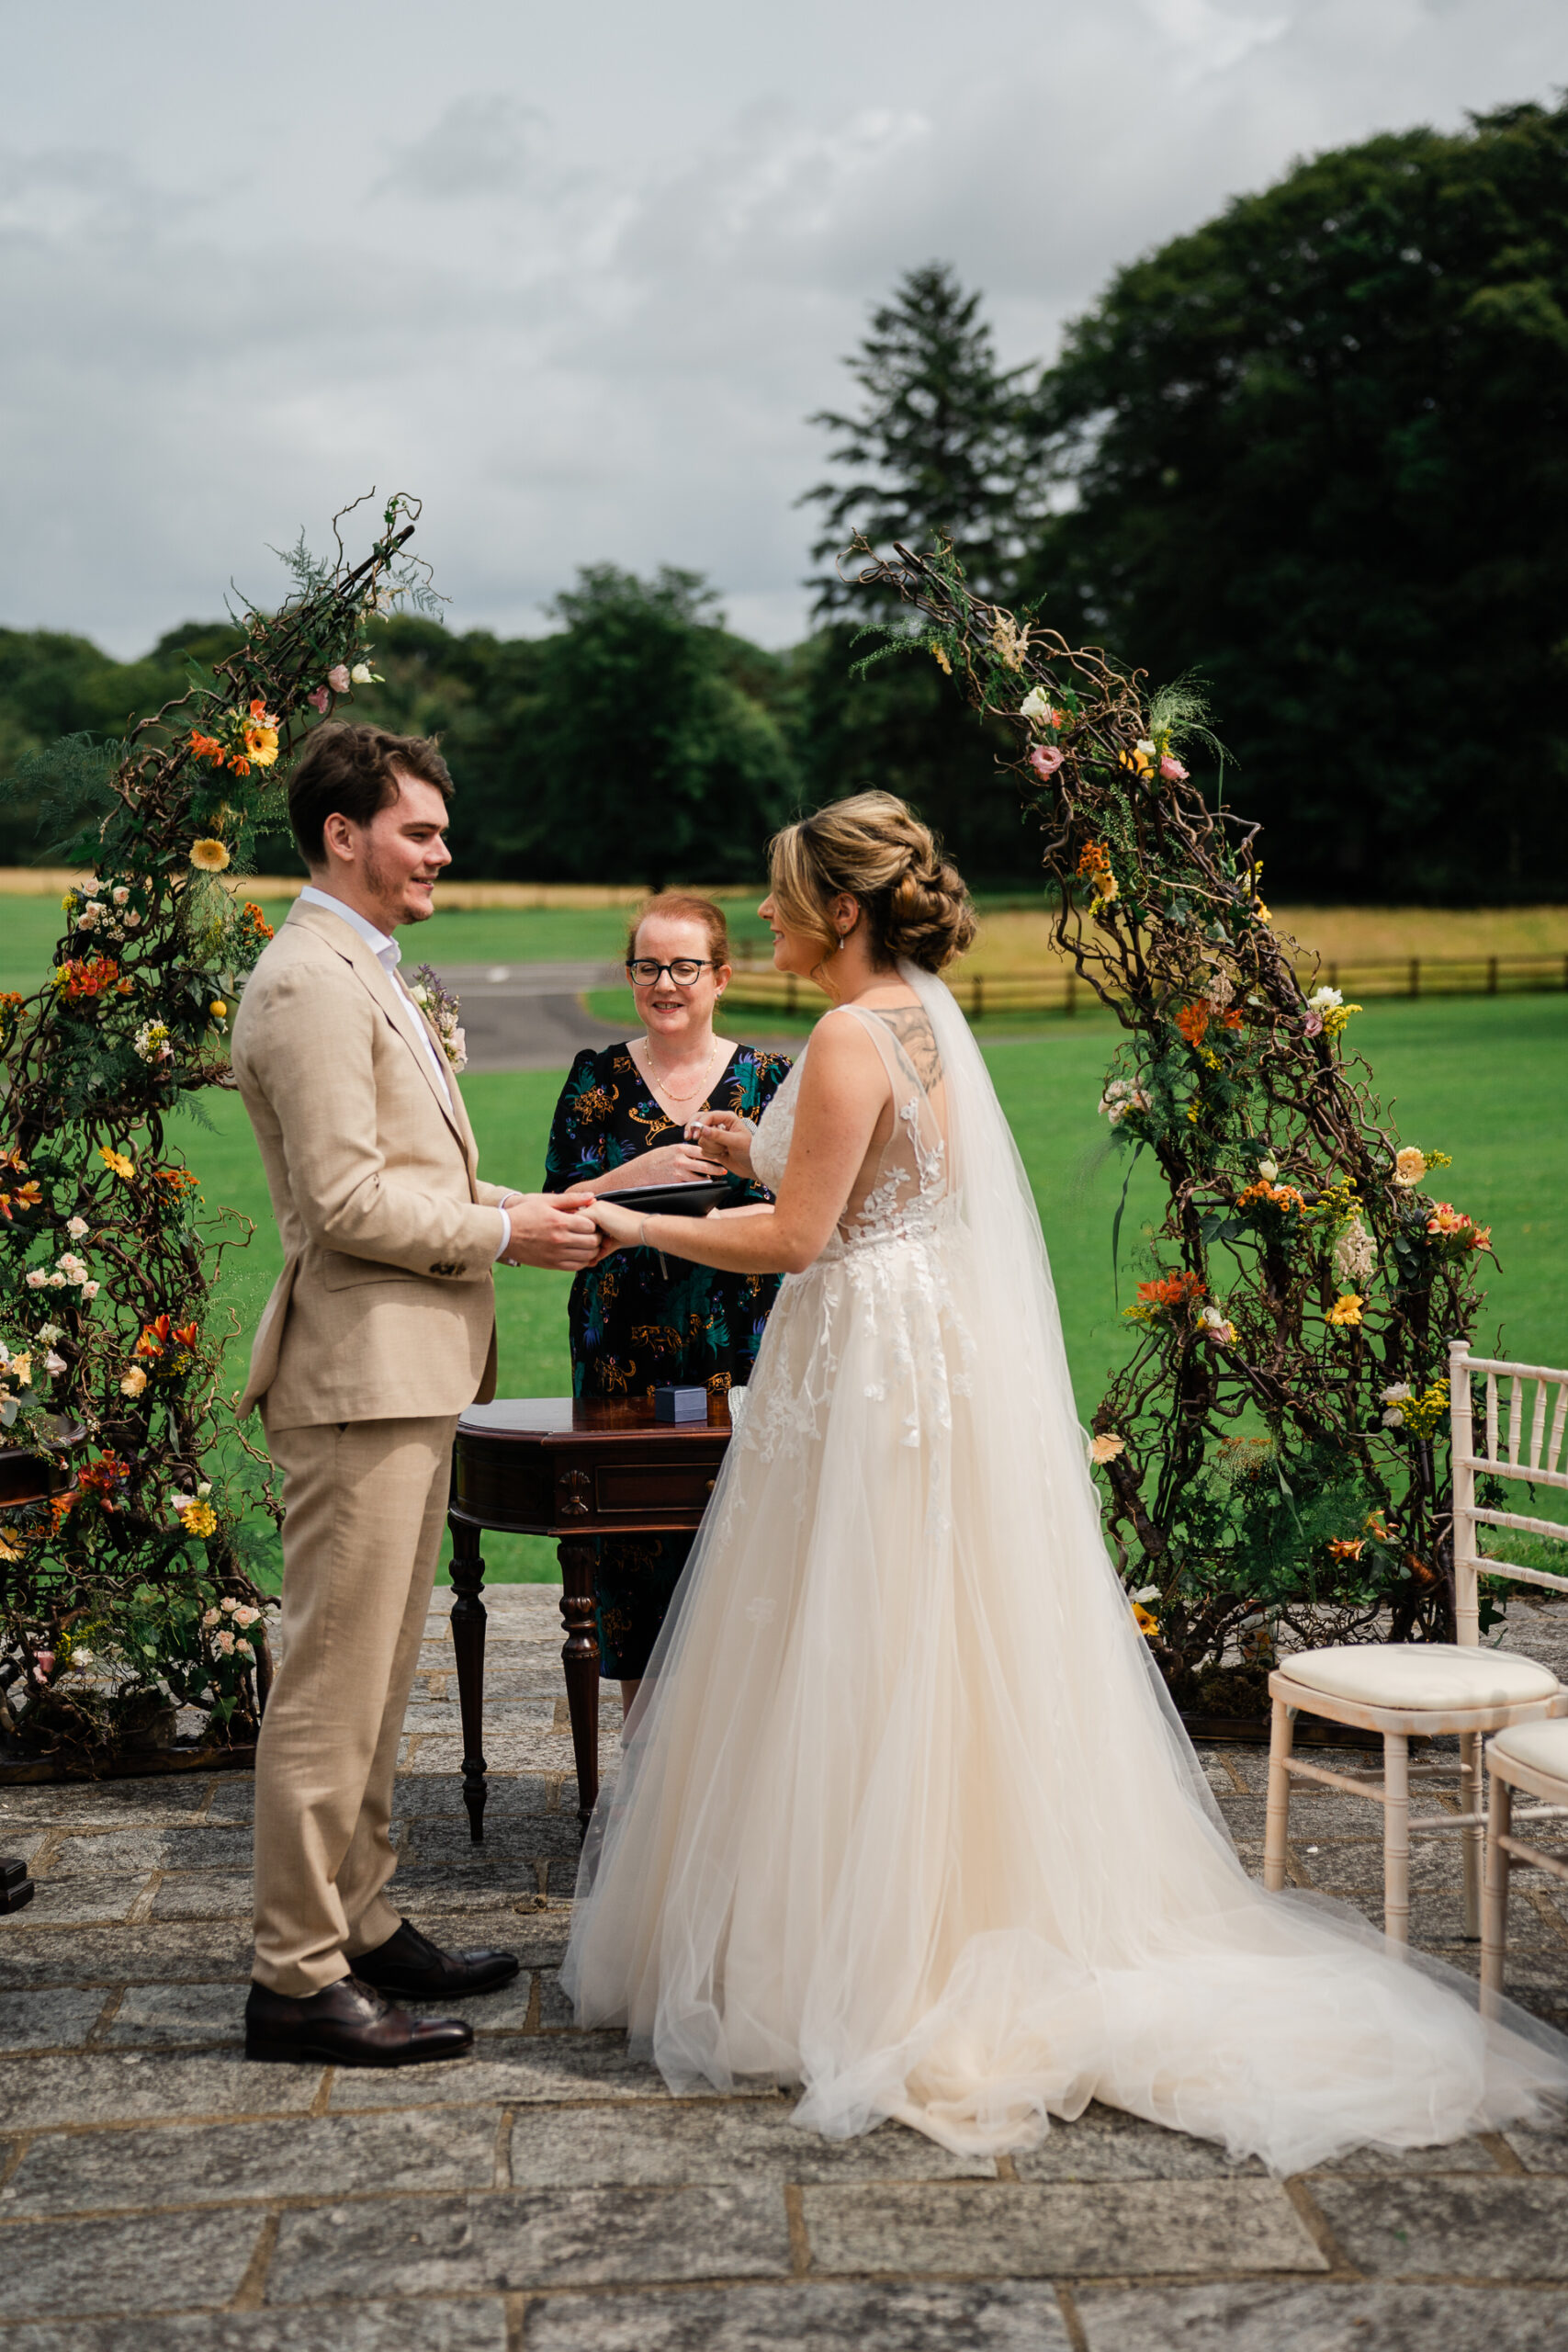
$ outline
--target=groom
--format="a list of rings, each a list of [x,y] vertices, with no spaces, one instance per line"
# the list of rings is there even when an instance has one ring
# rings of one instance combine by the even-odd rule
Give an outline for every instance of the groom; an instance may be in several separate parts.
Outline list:
[[[250,977],[234,1025],[232,1066],[263,1158],[286,1261],[257,1331],[241,1416],[260,1403],[268,1447],[284,1480],[283,1658],[268,1699],[255,1760],[254,1972],[245,2016],[250,2058],[387,2067],[463,2055],[473,2037],[462,2019],[412,2018],[396,2000],[439,2001],[491,1991],[517,1974],[517,1958],[497,1950],[443,1953],[388,1902],[394,1769],[445,1521],[457,1416],[495,1387],[494,1261],[577,1270],[602,1254],[583,1194],[522,1195],[479,1180],[473,1134],[437,1036],[398,978],[397,927],[431,915],[453,783],[434,742],[365,726],[327,724],[311,735],[289,784],[290,825],[312,878]]]

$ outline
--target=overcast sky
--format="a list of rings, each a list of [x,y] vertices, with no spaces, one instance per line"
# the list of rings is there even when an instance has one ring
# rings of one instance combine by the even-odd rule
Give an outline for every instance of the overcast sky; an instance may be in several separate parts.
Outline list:
[[[1008,362],[1045,356],[1111,270],[1322,147],[1553,91],[1568,79],[1564,0],[439,0],[348,7],[328,0],[0,0],[0,420],[4,546],[0,623],[78,630],[129,656],[182,620],[218,612],[228,577],[265,601],[282,581],[266,546],[323,532],[332,509],[371,484],[416,490],[452,626],[536,630],[542,604],[586,561],[699,569],[720,587],[732,625],[773,644],[802,632],[810,515],[793,503],[820,471],[823,438],[805,418],[850,391],[839,362],[903,268],[941,257],[984,291]]]

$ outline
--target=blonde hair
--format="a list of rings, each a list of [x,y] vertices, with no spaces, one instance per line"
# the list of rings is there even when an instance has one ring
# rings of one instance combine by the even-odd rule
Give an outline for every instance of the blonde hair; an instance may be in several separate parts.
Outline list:
[[[972,944],[976,925],[965,884],[954,867],[943,858],[939,841],[900,799],[876,789],[850,796],[783,830],[770,844],[770,877],[774,904],[788,927],[821,942],[825,957],[836,952],[840,940],[829,911],[834,897],[852,894],[862,908],[877,963],[903,957],[937,973]]]
[[[673,889],[655,894],[641,905],[628,925],[626,960],[629,963],[637,956],[639,930],[647,920],[653,916],[690,921],[702,924],[706,932],[710,959],[715,966],[724,966],[732,959],[726,916],[722,909],[709,899]]]

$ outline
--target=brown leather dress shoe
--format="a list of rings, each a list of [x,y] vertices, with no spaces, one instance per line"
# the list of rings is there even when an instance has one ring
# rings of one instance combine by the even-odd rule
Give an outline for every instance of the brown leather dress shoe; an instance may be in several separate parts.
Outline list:
[[[517,1955],[499,1949],[480,1949],[445,1953],[405,1919],[391,1938],[371,1951],[353,1957],[351,1963],[356,1978],[399,1998],[426,2000],[470,1997],[496,1990],[516,1978],[521,1965]]]
[[[305,1998],[289,1998],[253,1981],[246,2004],[246,2057],[257,2061],[327,2064],[344,2066],[397,2067],[461,2057],[472,2051],[473,2032],[465,2020],[451,2018],[415,2019],[352,1974]]]

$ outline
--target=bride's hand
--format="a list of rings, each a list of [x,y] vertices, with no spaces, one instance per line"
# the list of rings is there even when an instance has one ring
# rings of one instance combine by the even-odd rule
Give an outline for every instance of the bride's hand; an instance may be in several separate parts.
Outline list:
[[[604,1235],[611,1248],[640,1246],[644,1216],[640,1214],[598,1196],[586,1212]]]
[[[684,1133],[709,1159],[719,1161],[732,1175],[747,1179],[752,1177],[751,1145],[757,1128],[735,1113],[725,1111],[706,1111],[690,1123]]]

